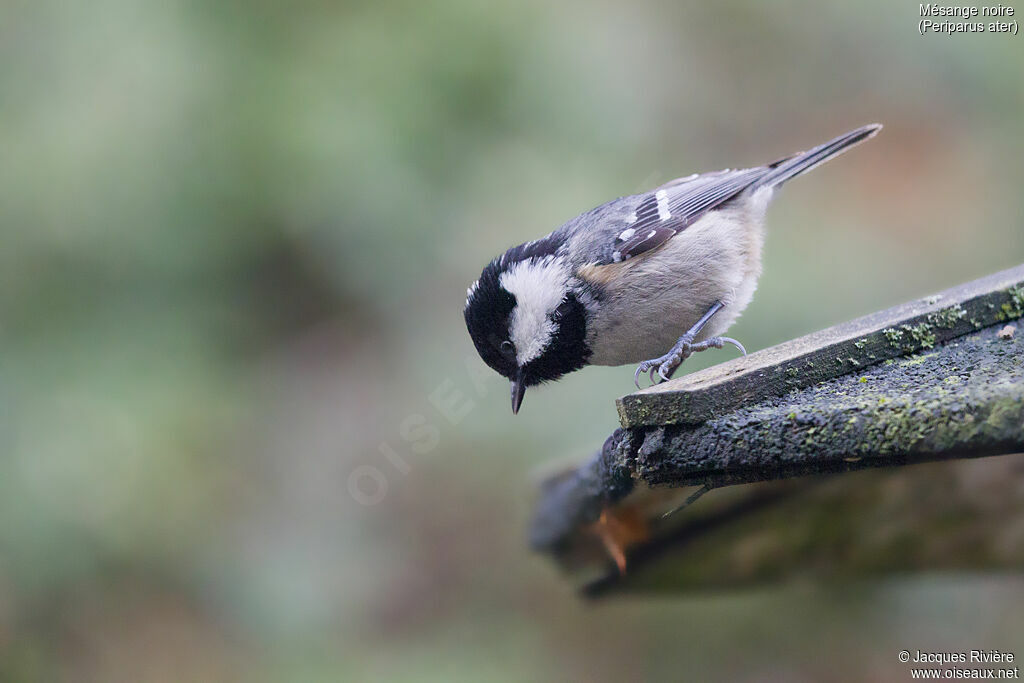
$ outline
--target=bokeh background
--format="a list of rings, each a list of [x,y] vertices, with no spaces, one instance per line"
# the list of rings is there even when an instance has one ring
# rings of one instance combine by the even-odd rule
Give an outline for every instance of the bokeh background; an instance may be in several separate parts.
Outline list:
[[[1018,647],[1024,640],[1024,583],[1018,577],[918,576],[865,586],[772,586],[742,591],[582,603],[549,563],[528,553],[525,531],[539,466],[592,453],[616,424],[613,399],[631,388],[632,368],[592,369],[531,393],[513,420],[505,384],[477,360],[460,316],[466,288],[489,258],[599,203],[695,171],[762,163],[874,120],[887,126],[877,139],[786,187],[770,212],[764,276],[754,302],[732,331],[752,350],[1024,262],[1024,38],[1002,35],[919,36],[917,2],[818,3],[518,2],[128,1],[6,0],[0,11],[0,675],[5,680],[621,680],[626,679],[831,680],[907,678],[899,648]],[[726,349],[687,361],[694,369],[732,356]]]

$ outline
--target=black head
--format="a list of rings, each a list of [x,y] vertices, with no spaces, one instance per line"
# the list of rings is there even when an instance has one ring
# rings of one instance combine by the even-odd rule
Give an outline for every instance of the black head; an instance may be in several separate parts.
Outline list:
[[[573,286],[573,278],[553,255],[522,255],[523,247],[516,247],[489,264],[483,271],[480,278],[469,290],[464,314],[470,335],[478,352],[487,365],[511,381],[513,412],[517,412],[527,387],[556,379],[585,365],[591,353],[586,344],[586,310],[581,300],[581,290]]]

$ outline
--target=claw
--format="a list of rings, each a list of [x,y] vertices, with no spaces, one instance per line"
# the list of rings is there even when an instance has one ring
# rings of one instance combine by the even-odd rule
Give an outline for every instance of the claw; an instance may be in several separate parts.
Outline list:
[[[721,337],[721,341],[730,343],[737,347],[741,352],[743,356],[746,356],[747,354],[746,350],[740,342],[732,338],[725,337]]]
[[[694,353],[713,348],[722,349],[725,343],[731,344],[738,348],[744,357],[748,354],[740,342],[732,338],[719,336],[712,337],[698,343],[693,343],[696,337],[711,317],[723,307],[723,303],[719,301],[714,303],[702,317],[681,337],[667,354],[661,357],[641,362],[634,374],[634,384],[640,390],[639,379],[642,372],[648,372],[652,387],[661,381],[669,381],[672,375],[681,364]]]

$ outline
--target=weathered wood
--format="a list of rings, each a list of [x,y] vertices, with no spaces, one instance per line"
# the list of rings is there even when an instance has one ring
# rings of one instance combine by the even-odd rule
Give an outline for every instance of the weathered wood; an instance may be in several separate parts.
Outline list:
[[[1024,315],[1024,266],[939,295],[947,306],[934,308],[933,298],[891,311],[860,320],[843,335],[831,330],[804,338],[799,347],[784,345],[768,351],[775,362],[758,361],[759,370],[734,380],[732,373],[718,373],[703,395],[704,404],[678,400],[689,391],[644,391],[632,396],[639,401],[664,401],[647,415],[659,415],[666,423],[617,429],[589,463],[550,480],[543,490],[531,530],[531,545],[552,555],[582,583],[616,581],[608,575],[607,532],[626,533],[628,561],[647,563],[679,542],[678,529],[683,525],[686,544],[704,547],[699,537],[730,525],[777,499],[794,496],[817,479],[804,477],[872,468],[1024,452],[1024,331],[1004,323]],[[777,377],[809,354],[809,339],[819,339],[818,349],[840,349],[850,342],[865,362],[845,363],[826,380],[796,389]],[[716,489],[697,506],[664,521],[661,516],[689,495],[674,488],[695,485]],[[706,516],[708,497],[718,501],[735,494],[741,500],[708,528],[692,521]],[[879,338],[864,333],[869,319],[896,358],[880,359]],[[693,406],[731,405],[694,424]],[[759,397],[736,407],[731,394]],[[674,567],[692,578],[701,572]]]
[[[894,360],[780,397],[772,397],[700,424],[616,430],[593,460],[545,488],[530,538],[536,548],[553,548],[575,529],[595,521],[602,510],[628,496],[637,481],[652,486],[723,486],[949,459],[1024,452],[1024,334],[1003,338],[1000,324],[943,345],[928,352]]]
[[[805,336],[620,398],[617,403],[622,427],[634,427],[678,424],[697,424],[738,407],[837,377],[905,354],[929,349],[940,343],[997,323],[1024,316],[1024,264],[952,289]]]
[[[771,482],[714,491],[703,498],[700,505],[669,519],[645,542],[628,549],[628,569],[623,576],[597,543],[586,535],[576,538],[573,552],[559,557],[583,593],[591,598],[620,593],[685,592],[720,590],[796,580],[852,580],[899,575],[923,571],[1020,572],[1024,564],[1024,454],[1001,457],[930,464],[891,470],[864,471],[847,475]]]
[[[673,425],[634,432],[636,451],[630,456],[635,475],[652,485],[731,484],[807,474],[1024,451],[1024,334],[1003,340],[995,326],[923,353],[885,363],[780,397],[772,397],[693,426]]]

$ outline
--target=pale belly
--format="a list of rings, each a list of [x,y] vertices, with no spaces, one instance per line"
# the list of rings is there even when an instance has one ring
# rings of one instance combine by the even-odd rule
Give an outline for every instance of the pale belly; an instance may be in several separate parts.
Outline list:
[[[750,215],[749,207],[737,207],[736,211],[714,212],[672,238],[658,249],[624,264],[621,274],[610,283],[599,313],[591,317],[587,337],[592,353],[589,363],[597,365],[633,364],[663,355],[717,302],[724,304],[697,336],[697,341],[724,333],[752,299],[761,268],[760,258],[763,241],[763,215]]]

